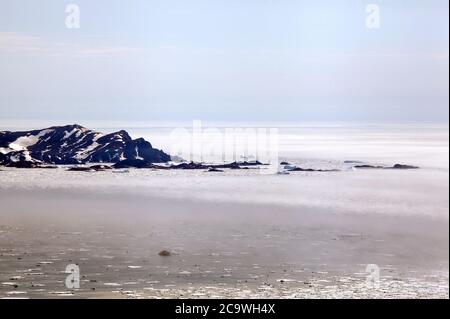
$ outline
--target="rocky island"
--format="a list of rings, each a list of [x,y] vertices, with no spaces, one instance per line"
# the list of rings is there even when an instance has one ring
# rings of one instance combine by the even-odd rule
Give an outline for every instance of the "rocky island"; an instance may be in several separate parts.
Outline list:
[[[4,131],[0,133],[0,165],[21,168],[32,168],[53,165],[74,165],[94,163],[115,163],[128,160],[140,160],[148,162],[168,162],[172,158],[161,150],[153,148],[151,144],[142,138],[134,139],[124,130],[108,134],[100,133],[75,124],[76,125],[57,126],[39,130],[16,132]]]

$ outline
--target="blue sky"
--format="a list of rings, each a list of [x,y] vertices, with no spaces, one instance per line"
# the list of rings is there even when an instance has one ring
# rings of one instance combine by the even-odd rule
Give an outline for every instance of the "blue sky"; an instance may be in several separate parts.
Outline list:
[[[171,0],[159,1],[137,0],[85,0],[73,1],[81,10],[79,29],[67,29],[65,23],[67,2],[56,0],[1,0],[0,8],[0,119],[59,119],[72,122],[85,120],[150,121],[160,120],[293,121],[448,121],[448,71],[449,65],[448,0],[391,0],[387,1],[335,0],[304,1],[296,0]],[[365,22],[367,15],[365,8],[368,3],[376,3],[381,11],[380,29],[367,29]]]

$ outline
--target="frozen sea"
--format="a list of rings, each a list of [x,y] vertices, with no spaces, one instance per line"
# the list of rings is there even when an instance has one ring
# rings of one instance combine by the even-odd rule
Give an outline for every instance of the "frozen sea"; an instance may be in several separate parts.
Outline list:
[[[408,124],[396,125],[335,125],[322,126],[315,124],[293,126],[272,124],[265,126],[246,123],[237,127],[276,127],[279,132],[279,159],[304,168],[325,169],[338,169],[340,172],[296,172],[288,176],[267,174],[258,170],[230,170],[223,173],[207,174],[202,171],[173,171],[132,170],[126,174],[113,174],[106,172],[91,174],[68,172],[63,167],[56,170],[23,170],[5,169],[1,176],[1,188],[15,187],[20,188],[90,189],[97,192],[113,191],[152,196],[184,198],[224,202],[230,201],[293,206],[303,205],[345,212],[373,213],[394,215],[399,214],[426,215],[448,219],[449,159],[449,126]],[[133,138],[144,137],[155,147],[170,151],[172,141],[170,135],[175,127],[167,124],[163,126],[139,127],[125,127]],[[419,166],[421,170],[355,170],[351,168],[356,164],[347,161],[366,164],[391,166],[400,163]],[[121,128],[100,126],[94,128],[103,132],[113,132]],[[228,123],[216,123],[215,127],[223,131],[232,125]],[[189,123],[182,127],[189,128]],[[215,124],[209,124],[205,129]]]
[[[195,297],[378,297],[448,297],[449,139],[448,125],[426,124],[313,124],[239,123],[241,127],[278,128],[279,159],[305,168],[340,169],[336,172],[294,172],[288,175],[266,175],[257,170],[227,170],[223,172],[132,170],[126,173],[100,172],[67,172],[63,166],[55,170],[41,169],[24,170],[0,168],[0,297],[20,296],[25,297],[165,297],[172,298]],[[190,128],[189,123],[149,125],[144,123],[122,126],[79,123],[103,132],[126,129],[133,138],[144,137],[158,148],[171,149],[171,134],[175,126]],[[74,291],[66,289],[61,271],[71,262],[78,263],[84,276],[81,289]],[[389,166],[400,163],[420,166],[419,170],[354,170],[348,161]],[[375,264],[380,268],[381,289],[369,289],[366,284],[366,265]],[[237,125],[228,123],[205,123],[204,127],[216,127],[220,130]],[[42,128],[46,126],[25,127],[9,124],[0,130]],[[174,253],[169,257],[157,256],[163,248]]]

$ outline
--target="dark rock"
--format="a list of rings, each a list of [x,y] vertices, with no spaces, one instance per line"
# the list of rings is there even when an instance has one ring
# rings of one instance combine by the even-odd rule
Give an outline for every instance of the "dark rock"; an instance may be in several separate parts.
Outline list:
[[[293,172],[299,172],[297,171],[304,172],[311,172],[316,170],[310,169],[306,169],[299,167],[293,167],[295,168],[288,169],[288,171]]]
[[[279,164],[281,165],[291,165],[291,164],[285,161],[284,161]]]
[[[38,168],[40,167],[39,163],[38,163],[31,161],[11,161],[5,165],[6,167],[19,168]]]
[[[240,166],[256,166],[263,165],[267,165],[269,164],[264,164],[258,161],[254,161],[248,162],[249,161],[245,161],[243,162],[238,162],[236,163]]]
[[[108,170],[112,169],[112,167],[107,165],[93,165],[91,166],[78,166],[69,168],[68,171],[77,171],[88,172],[101,171]]]
[[[337,172],[341,170],[336,169],[306,169],[299,167],[294,167],[296,168],[287,169],[287,171],[292,172]]]
[[[186,169],[190,170],[203,169],[207,169],[212,166],[206,166],[200,163],[197,163],[192,162],[188,163],[182,163],[177,165],[173,165],[169,167],[172,169]]]
[[[191,170],[204,169],[209,169],[211,168],[220,170],[221,169],[241,169],[245,168],[246,170],[250,166],[265,165],[257,161],[255,162],[234,162],[225,164],[209,165],[208,166],[201,163],[196,163],[192,162],[188,163],[183,163],[175,165],[170,166],[170,169],[187,169]]]
[[[241,169],[241,166],[236,162],[232,162],[232,163],[217,165],[215,166],[216,168],[229,169]]]
[[[419,167],[415,166],[400,164],[395,164],[394,166],[390,167],[381,166],[367,165],[358,165],[354,166],[355,168],[362,169],[419,169]]]
[[[392,168],[393,169],[419,169],[419,167],[410,165],[399,164],[395,164]]]
[[[248,162],[247,161],[241,162],[235,162],[237,161],[234,162],[225,164],[215,165],[214,167],[218,168],[237,169],[247,169],[250,167],[266,165],[268,164],[264,164],[258,161]]]
[[[211,167],[210,167],[207,172],[223,172],[223,170],[217,169],[219,168]]]
[[[377,166],[369,165],[363,164],[365,165],[358,165],[354,166],[354,168],[361,169],[382,169],[386,168],[382,166]]]
[[[151,162],[138,159],[133,159],[135,160],[127,160],[121,161],[113,165],[113,168],[118,169],[128,168],[149,169],[159,169],[166,170],[172,168],[168,166],[156,165]]]
[[[160,254],[157,255],[165,257],[171,256],[171,253],[169,251],[165,250],[162,251],[158,253]]]
[[[152,164],[151,162],[142,160],[140,159],[127,159],[118,162],[112,166],[117,169],[120,168],[145,168]]]

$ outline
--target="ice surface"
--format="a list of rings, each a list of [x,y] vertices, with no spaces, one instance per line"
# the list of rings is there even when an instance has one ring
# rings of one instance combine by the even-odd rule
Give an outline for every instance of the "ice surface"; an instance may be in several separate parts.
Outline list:
[[[8,293],[16,289],[25,297],[56,297],[185,298],[216,297],[241,298],[353,298],[448,298],[448,219],[449,213],[448,128],[406,126],[393,128],[305,127],[280,129],[280,159],[307,168],[339,168],[340,172],[293,172],[288,175],[265,175],[256,170],[228,170],[212,173],[202,171],[129,169],[118,175],[114,171],[94,172],[69,172],[63,167],[55,169],[0,169],[0,283],[0,297],[14,297]],[[72,262],[79,263],[83,276],[80,291],[67,295],[63,284],[65,267]],[[157,148],[169,148],[168,129],[127,129],[133,137],[146,136]],[[352,170],[352,161],[389,165],[400,163],[421,166],[420,170]],[[377,290],[366,287],[366,264],[378,264],[381,271],[381,288]],[[157,254],[166,249],[171,252],[171,257],[162,257]],[[19,273],[24,279],[13,280]]]
[[[91,173],[79,172],[67,172],[63,167],[56,170],[27,170],[5,169],[0,174],[0,188],[61,188],[85,190],[96,192],[131,193],[136,195],[225,202],[257,203],[290,206],[310,206],[329,209],[339,212],[377,213],[399,215],[412,214],[448,218],[448,197],[449,185],[448,164],[449,148],[448,128],[439,126],[417,127],[407,125],[398,127],[370,127],[284,128],[280,130],[280,159],[305,168],[340,169],[340,172],[294,172],[289,175],[265,175],[256,170],[230,170],[213,174],[200,171],[174,171],[132,170],[123,174],[115,174],[111,171]],[[421,166],[421,170],[352,170],[349,161],[361,161],[373,164],[391,165],[401,163]],[[165,129],[134,130],[135,137],[145,135],[153,143],[164,149],[169,148],[167,137],[171,130]]]

